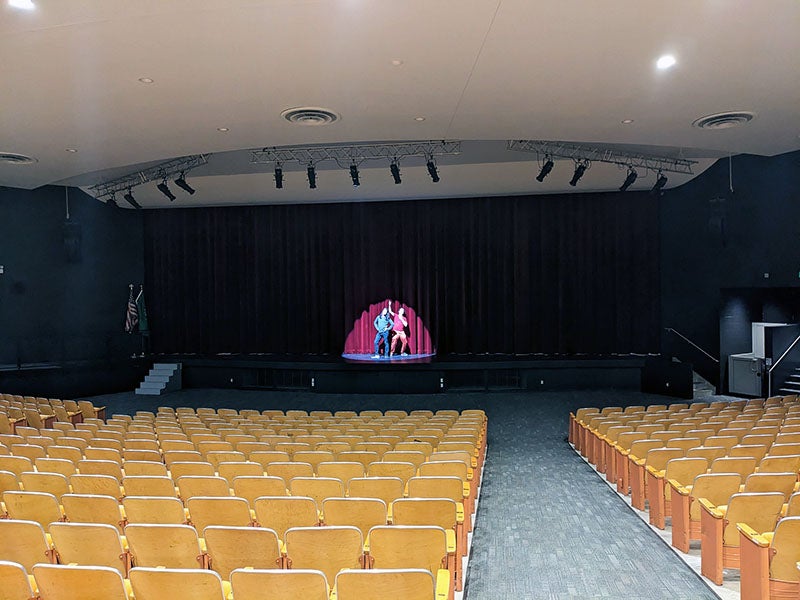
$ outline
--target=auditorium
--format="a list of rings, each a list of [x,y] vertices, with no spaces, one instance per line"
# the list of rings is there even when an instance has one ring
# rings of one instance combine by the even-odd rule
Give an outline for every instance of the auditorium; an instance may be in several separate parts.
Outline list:
[[[647,599],[800,600],[800,68],[800,4],[794,0],[633,0],[537,2],[518,0],[138,0],[0,0],[0,596],[0,600],[406,600]]]

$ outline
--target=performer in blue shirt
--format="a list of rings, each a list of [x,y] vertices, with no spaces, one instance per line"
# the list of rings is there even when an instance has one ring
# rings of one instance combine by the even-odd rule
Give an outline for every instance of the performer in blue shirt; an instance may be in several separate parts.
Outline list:
[[[389,358],[389,333],[393,324],[393,320],[391,316],[391,301],[389,301],[389,306],[383,308],[381,312],[375,319],[373,324],[377,332],[374,341],[374,354],[371,358],[380,358],[379,348],[382,339],[384,348],[384,356]]]

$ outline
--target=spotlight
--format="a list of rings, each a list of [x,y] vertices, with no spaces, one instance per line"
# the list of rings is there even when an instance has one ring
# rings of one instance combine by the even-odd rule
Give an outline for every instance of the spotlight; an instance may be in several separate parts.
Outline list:
[[[433,183],[436,183],[440,181],[440,177],[439,177],[437,168],[435,164],[431,158],[426,164],[429,174]]]
[[[402,180],[401,179],[401,175],[400,171],[399,166],[395,161],[390,164],[390,172],[395,184],[400,184]]]
[[[587,169],[587,163],[576,163],[575,171],[572,178],[569,183],[569,185],[575,187]]]
[[[315,168],[312,164],[307,167],[307,176],[310,189],[316,189],[316,175]]]
[[[358,168],[356,164],[352,164],[349,168],[350,175],[354,187],[360,187],[360,180]]]
[[[275,167],[274,174],[275,185],[276,189],[283,189],[283,176],[282,167],[279,165]]]
[[[554,162],[551,158],[546,156],[546,160],[542,166],[539,174],[535,179],[540,182],[543,182],[544,178],[551,172],[554,166]]]
[[[184,173],[181,173],[179,178],[173,181],[175,184],[192,196],[196,191],[186,182]]]
[[[132,190],[129,188],[127,192],[123,197],[130,205],[136,209],[142,209],[141,205],[136,201],[132,193]]]
[[[639,174],[631,167],[629,167],[627,176],[622,186],[618,189],[622,192],[626,191],[636,180]]]
[[[653,193],[659,193],[665,186],[668,180],[666,176],[665,177],[661,171],[658,172],[658,177],[651,191]]]
[[[171,201],[174,201],[177,197],[172,193],[167,184],[166,179],[164,179],[161,183],[157,185],[157,189],[163,194]]]

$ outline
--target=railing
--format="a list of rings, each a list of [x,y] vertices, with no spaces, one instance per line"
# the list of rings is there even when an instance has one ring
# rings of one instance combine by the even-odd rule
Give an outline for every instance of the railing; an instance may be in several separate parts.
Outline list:
[[[791,352],[800,341],[800,336],[797,336],[794,340],[778,359],[769,367],[768,372],[768,395],[771,396],[772,394],[772,376],[773,372],[784,360]]]
[[[720,360],[683,334],[671,327],[664,327],[665,331],[669,334],[673,334],[677,339],[681,340],[684,345],[691,349],[695,360],[682,360],[682,362],[691,362],[694,370],[711,383],[719,390],[720,380]],[[681,358],[680,353],[674,352],[675,355]]]

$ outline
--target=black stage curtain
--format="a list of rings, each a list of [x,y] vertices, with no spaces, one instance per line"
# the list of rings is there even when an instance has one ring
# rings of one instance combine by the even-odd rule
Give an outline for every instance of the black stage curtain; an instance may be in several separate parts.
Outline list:
[[[644,193],[616,193],[333,204],[152,210],[145,213],[145,260],[148,306],[155,352],[220,353],[339,354],[354,322],[370,304],[391,297],[413,307],[428,327],[438,353],[524,353],[638,353],[658,351],[660,307],[658,200]]]

